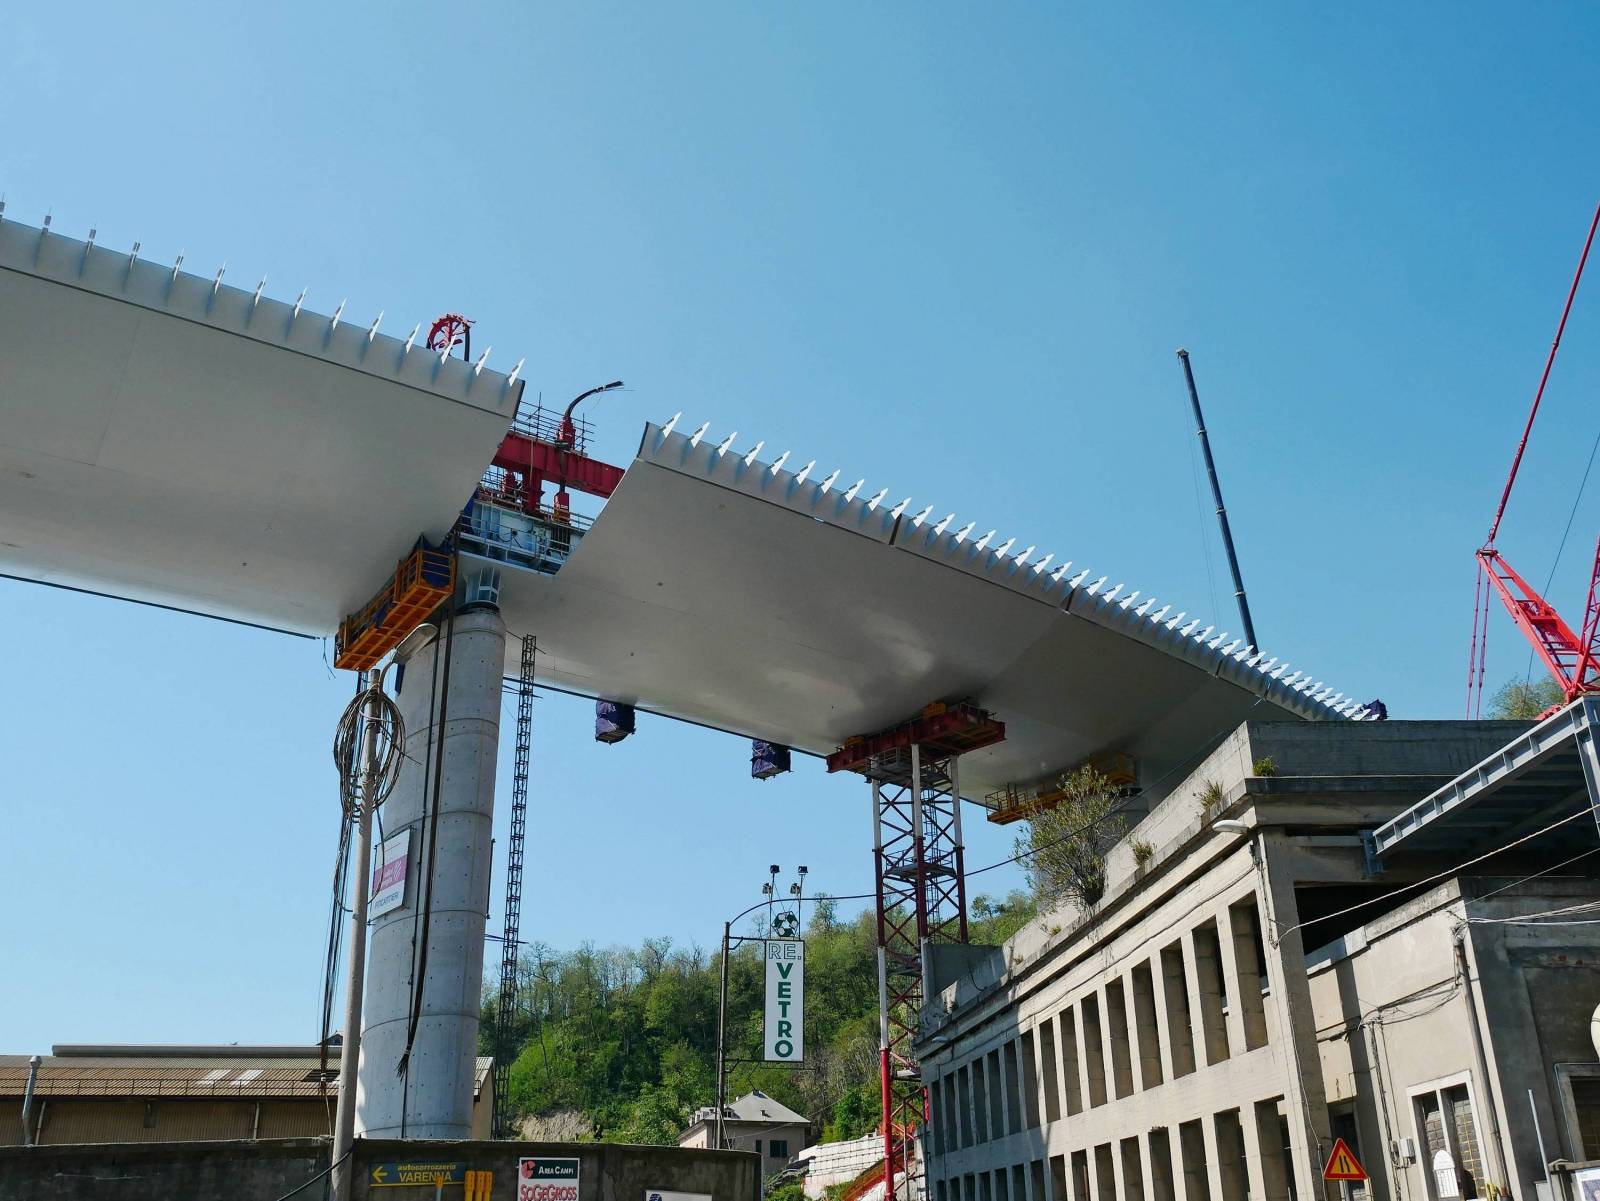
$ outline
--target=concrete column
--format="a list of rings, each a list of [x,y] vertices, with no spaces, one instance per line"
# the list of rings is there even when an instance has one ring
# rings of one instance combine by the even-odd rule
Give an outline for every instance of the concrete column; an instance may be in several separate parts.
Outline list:
[[[1272,831],[1259,836],[1264,866],[1268,974],[1271,990],[1280,1014],[1281,1037],[1275,1045],[1285,1067],[1286,1087],[1285,1107],[1293,1153],[1292,1172],[1297,1197],[1320,1198],[1335,1195],[1321,1177],[1322,1166],[1331,1148],[1330,1126],[1308,978],[1292,875],[1280,865],[1290,849],[1285,836]]]
[[[1206,1168],[1208,1194],[1212,1201],[1229,1201],[1229,1194],[1225,1191],[1220,1156],[1219,1141],[1217,1137],[1215,1114],[1206,1114],[1200,1120]]]
[[[1217,950],[1218,966],[1228,1002],[1225,1036],[1233,1054],[1242,1054],[1250,1047],[1247,1037],[1242,988],[1243,984],[1238,973],[1236,942],[1232,922],[1231,903],[1224,901],[1217,905],[1214,915],[1218,946]],[[1249,985],[1254,988],[1256,983],[1253,979]]]
[[[1290,1193],[1287,1169],[1282,1153],[1278,1146],[1277,1105],[1275,1100],[1257,1102],[1252,1106],[1240,1106],[1250,1174],[1250,1195],[1263,1201],[1288,1201]]]
[[[357,1135],[375,1138],[465,1139],[471,1136],[474,1079],[483,975],[484,938],[491,863],[492,819],[506,634],[503,621],[493,607],[479,606],[459,613],[437,638],[408,661],[398,702],[407,729],[406,758],[391,796],[378,812],[385,838],[412,831],[404,903],[371,923],[357,1102]],[[423,922],[427,922],[425,975],[421,982],[420,1017],[403,1072],[413,1005],[413,987],[423,963]],[[424,819],[432,800],[437,770],[438,802],[435,830]],[[448,639],[449,689],[443,679]],[[445,702],[444,722],[438,722],[441,699]]]

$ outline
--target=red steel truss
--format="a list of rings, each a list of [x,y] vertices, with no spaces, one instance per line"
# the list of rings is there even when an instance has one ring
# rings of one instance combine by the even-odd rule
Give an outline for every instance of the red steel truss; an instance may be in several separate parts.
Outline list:
[[[924,997],[923,946],[930,943],[965,943],[968,937],[958,762],[961,753],[1003,740],[1005,725],[974,705],[932,705],[912,721],[876,735],[854,739],[828,759],[829,770],[857,770],[870,781],[873,802],[880,1006],[880,1071],[883,1120],[885,1200],[916,1198],[922,1160],[915,1144],[929,1117],[929,1102],[914,1051]]]
[[[1586,693],[1600,690],[1600,561],[1600,545],[1597,545],[1595,563],[1588,593],[1582,634],[1576,634],[1557,611],[1515,571],[1497,551],[1488,548],[1478,553],[1480,566],[1488,583],[1560,687],[1567,703]]]
[[[924,943],[965,943],[968,938],[962,837],[960,830],[958,755],[929,756],[920,743],[874,755],[865,769],[873,789],[880,1007],[880,1068],[884,1121],[886,1198],[895,1198],[895,1178],[902,1178],[904,1196],[913,1197],[920,1161],[914,1144],[928,1117],[927,1098],[912,1045],[918,1032],[924,993],[921,952]]]

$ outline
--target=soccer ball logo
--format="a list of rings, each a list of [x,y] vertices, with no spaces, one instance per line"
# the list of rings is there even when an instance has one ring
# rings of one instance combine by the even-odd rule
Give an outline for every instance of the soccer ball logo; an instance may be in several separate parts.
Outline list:
[[[798,938],[800,927],[798,915],[791,911],[784,911],[776,914],[772,924],[772,933],[775,938],[786,939]]]

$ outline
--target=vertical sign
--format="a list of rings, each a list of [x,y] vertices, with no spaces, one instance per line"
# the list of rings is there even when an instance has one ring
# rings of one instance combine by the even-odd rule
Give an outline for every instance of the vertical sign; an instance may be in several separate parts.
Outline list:
[[[804,1004],[804,942],[798,939],[772,939],[765,942],[766,974],[765,1035],[764,1059],[768,1061],[799,1062],[804,1059],[803,1032]]]
[[[380,847],[377,862],[373,864],[368,913],[369,918],[377,917],[398,907],[404,902],[411,833],[411,826],[383,841]]]

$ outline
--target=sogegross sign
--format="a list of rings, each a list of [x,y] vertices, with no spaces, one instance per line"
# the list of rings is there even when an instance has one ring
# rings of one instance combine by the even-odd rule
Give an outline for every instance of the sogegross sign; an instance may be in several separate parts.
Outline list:
[[[576,1158],[531,1157],[518,1159],[517,1201],[579,1201],[580,1160]]]

